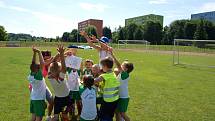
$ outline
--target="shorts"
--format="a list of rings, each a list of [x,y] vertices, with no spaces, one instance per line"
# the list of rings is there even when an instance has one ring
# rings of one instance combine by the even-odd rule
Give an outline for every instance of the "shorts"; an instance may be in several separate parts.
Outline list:
[[[55,95],[54,102],[54,114],[58,114],[64,110],[64,108],[66,108],[71,105],[69,96],[63,97],[56,97]]]
[[[70,97],[70,99],[75,100],[81,100],[80,94],[79,91],[70,91],[69,95]]]
[[[101,105],[100,109],[100,113],[99,118],[102,120],[104,120],[107,121],[105,120],[110,121],[108,120],[112,121],[113,117],[114,117],[114,113],[117,107],[118,101],[117,99],[116,101],[112,102],[107,102],[103,101],[103,103]]]
[[[80,116],[80,121],[96,121],[94,120],[86,120],[81,117]]]
[[[46,87],[46,99],[49,103],[52,102],[53,98],[52,94],[48,87]]]
[[[97,97],[96,100],[96,104],[102,104],[103,101],[103,97]]]
[[[120,112],[127,112],[128,105],[129,101],[129,98],[119,98],[119,101],[117,107],[117,111]]]
[[[35,116],[43,117],[45,114],[45,110],[47,106],[45,102],[45,100],[31,100],[30,103],[30,113],[37,115]]]

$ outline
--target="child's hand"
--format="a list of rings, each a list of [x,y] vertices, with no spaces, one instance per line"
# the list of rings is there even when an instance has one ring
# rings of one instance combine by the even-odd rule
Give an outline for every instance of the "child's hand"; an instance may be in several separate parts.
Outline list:
[[[93,35],[89,38],[91,38],[93,42],[97,42],[100,41],[96,38],[97,37]]]
[[[63,45],[58,45],[57,51],[61,54],[64,54],[65,49]]]
[[[87,36],[87,33],[84,31],[80,31],[80,35],[85,36]]]
[[[32,46],[32,49],[34,53],[40,52],[41,51],[34,46]]]
[[[108,51],[113,55],[113,48],[112,47],[108,47]]]

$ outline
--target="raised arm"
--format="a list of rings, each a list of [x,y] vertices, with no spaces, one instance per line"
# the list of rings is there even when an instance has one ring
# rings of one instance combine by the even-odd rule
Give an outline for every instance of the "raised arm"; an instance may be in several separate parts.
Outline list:
[[[81,31],[80,34],[80,35],[84,36],[84,37],[87,41],[87,42],[89,45],[90,46],[99,51],[101,50],[101,47],[97,45],[94,44],[91,39],[87,34],[85,31]]]
[[[34,48],[32,48],[34,52],[34,53],[38,53],[40,65],[41,70],[45,64],[41,51],[34,46],[32,47]],[[34,63],[36,59],[33,57],[34,61]]]
[[[36,61],[36,53],[35,46],[32,46],[33,55],[32,60],[32,65],[34,63],[35,65]]]
[[[122,71],[121,64],[120,63],[115,56],[113,52],[114,51],[110,51],[112,56],[114,60],[114,64],[115,63],[118,70],[120,73]]]
[[[61,72],[66,73],[66,67],[64,55],[65,47],[64,49],[63,45],[59,45],[57,50],[59,53],[60,58],[61,62],[61,66],[62,66]]]

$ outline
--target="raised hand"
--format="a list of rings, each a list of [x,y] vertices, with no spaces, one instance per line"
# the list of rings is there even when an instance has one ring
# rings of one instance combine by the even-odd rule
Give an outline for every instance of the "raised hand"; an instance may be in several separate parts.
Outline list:
[[[58,45],[57,51],[61,54],[64,54],[65,49],[63,45]]]
[[[80,31],[80,35],[85,36],[87,36],[87,33],[84,31]]]
[[[90,36],[91,40],[94,42],[98,42],[99,40],[95,37],[97,36],[94,35]]]
[[[40,52],[39,48],[38,50],[33,44],[32,48],[32,51],[35,53]]]

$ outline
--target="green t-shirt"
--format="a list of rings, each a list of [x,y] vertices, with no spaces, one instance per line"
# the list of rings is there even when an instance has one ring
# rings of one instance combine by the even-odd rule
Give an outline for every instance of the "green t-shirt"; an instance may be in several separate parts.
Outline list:
[[[31,72],[30,75],[35,77],[34,78],[34,79],[39,80],[43,80],[43,76],[42,71],[40,68],[38,72]]]

